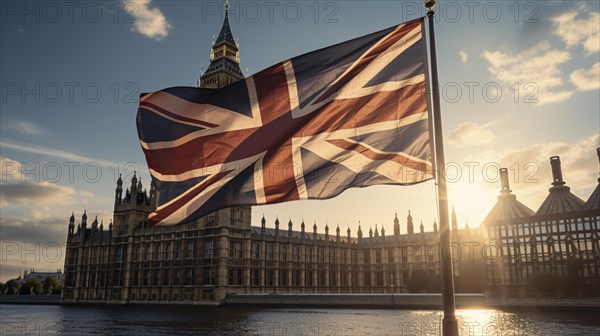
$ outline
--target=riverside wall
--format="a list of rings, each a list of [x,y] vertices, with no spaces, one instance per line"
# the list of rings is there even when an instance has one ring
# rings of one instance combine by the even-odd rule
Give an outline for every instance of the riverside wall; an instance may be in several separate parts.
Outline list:
[[[300,294],[230,294],[221,302],[190,302],[184,301],[164,302],[160,301],[154,302],[133,301],[115,302],[95,301],[73,303],[71,302],[66,303],[61,301],[60,295],[0,295],[0,304],[79,305],[151,306],[185,306],[208,307],[222,306],[289,307],[336,308],[393,309],[412,309],[435,310],[442,308],[442,298],[440,294]],[[456,294],[455,301],[457,309],[516,309],[539,310],[596,310],[600,313],[600,297],[574,298],[496,298],[486,297],[482,294]]]

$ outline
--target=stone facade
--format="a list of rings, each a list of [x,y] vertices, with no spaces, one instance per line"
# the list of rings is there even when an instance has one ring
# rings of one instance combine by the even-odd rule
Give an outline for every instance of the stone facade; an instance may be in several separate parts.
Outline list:
[[[422,270],[429,276],[439,278],[439,238],[436,223],[434,232],[424,232],[422,223],[419,232],[415,233],[411,214],[406,218],[406,234],[400,233],[400,222],[397,216],[393,219],[393,234],[387,236],[384,228],[372,230],[364,237],[359,225],[358,237],[352,237],[350,228],[343,234],[338,226],[332,233],[326,224],[323,232],[319,232],[316,223],[307,232],[305,222],[300,224],[300,230],[294,230],[294,225],[290,220],[284,228],[276,218],[273,227],[267,227],[265,218],[261,219],[260,225],[252,226],[250,207],[239,207],[220,210],[191,223],[172,227],[149,227],[145,220],[150,210],[151,199],[134,176],[131,182],[132,188],[122,197],[122,181],[118,182],[115,198],[114,221],[106,231],[96,220],[88,227],[86,213],[82,217],[81,222],[75,229],[75,217],[71,216],[68,233],[63,302],[101,302],[124,303],[136,302],[189,303],[218,302],[231,293],[371,293],[408,292],[407,284],[414,270]],[[455,214],[453,220],[453,237],[456,242],[479,241],[478,229],[457,230]]]

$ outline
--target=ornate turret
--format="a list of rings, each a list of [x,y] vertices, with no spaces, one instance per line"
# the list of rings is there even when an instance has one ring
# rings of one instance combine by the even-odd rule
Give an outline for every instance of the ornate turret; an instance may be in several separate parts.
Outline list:
[[[212,89],[223,87],[245,78],[240,68],[239,49],[231,31],[229,20],[229,1],[227,0],[225,4],[225,16],[221,30],[212,47],[210,60],[211,62],[208,68],[200,77],[200,87]]]
[[[351,230],[348,226],[347,233],[348,244],[349,243],[351,242]]]
[[[277,216],[274,225],[275,223],[275,235],[276,237],[279,236],[279,225],[280,223],[278,218]]]
[[[98,229],[98,224],[97,215],[92,223],[92,232],[99,230]]]
[[[424,240],[425,239],[424,228],[423,222],[421,220],[420,227],[420,236],[421,240]]]
[[[325,236],[327,242],[329,239],[329,228],[327,223],[326,222],[325,231]]]
[[[373,236],[373,232],[372,227],[370,227],[369,234],[369,238],[372,238]]]
[[[336,238],[338,242],[340,239],[340,230],[339,225],[338,223],[336,230]]]
[[[82,220],[81,225],[83,230],[85,230],[87,225],[87,215],[86,210],[84,210],[84,214],[82,216]]]
[[[376,225],[376,226],[374,234],[375,237],[379,237],[379,234],[377,224]]]
[[[385,230],[382,224],[381,235],[383,237],[385,237]]]
[[[138,180],[136,175],[136,171],[134,171],[134,174],[131,180],[131,191],[133,194],[136,189]]]
[[[400,229],[399,220],[396,212],[394,220],[394,236],[397,238],[399,238],[400,234]]]
[[[413,238],[414,233],[413,218],[412,218],[410,210],[409,211],[407,218],[407,230],[408,238],[411,239]]]
[[[75,220],[74,212],[72,212],[72,214],[70,218],[69,217],[68,234],[69,236],[74,234]]]
[[[456,231],[458,230],[457,223],[457,218],[454,206],[452,209],[451,218],[451,229],[452,231]]]
[[[317,227],[316,222],[315,220],[313,227],[313,238],[316,242],[317,238]]]
[[[304,220],[302,220],[301,225],[301,237],[304,238],[305,236],[305,225]]]
[[[360,242],[361,238],[362,240],[363,235],[360,224],[359,225],[357,233],[357,236]]]
[[[87,224],[87,215],[86,210],[84,210],[84,214],[82,216],[81,223],[79,227],[78,228],[78,232],[80,232],[79,241],[80,239],[80,244],[83,244],[86,238]]]
[[[292,232],[293,223],[292,222],[290,217],[288,224],[288,238],[291,238]]]
[[[123,189],[123,183],[122,178],[120,173],[117,182],[117,186],[115,190],[115,195],[114,210],[117,210],[117,207],[121,204]]]
[[[435,235],[437,236],[438,232],[438,225],[435,219],[434,220],[433,227]]]
[[[154,211],[157,208],[158,204],[157,194],[156,190],[156,186],[154,180],[151,180],[150,185],[149,197],[150,199],[150,211]]]

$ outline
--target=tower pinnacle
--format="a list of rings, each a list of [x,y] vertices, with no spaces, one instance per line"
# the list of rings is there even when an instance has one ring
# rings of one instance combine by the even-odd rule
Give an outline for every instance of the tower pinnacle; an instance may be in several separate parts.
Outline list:
[[[214,89],[223,87],[245,78],[240,68],[239,49],[231,31],[229,20],[229,0],[225,1],[225,17],[219,34],[214,41],[211,52],[210,64],[206,71],[200,76],[199,87],[203,88]]]

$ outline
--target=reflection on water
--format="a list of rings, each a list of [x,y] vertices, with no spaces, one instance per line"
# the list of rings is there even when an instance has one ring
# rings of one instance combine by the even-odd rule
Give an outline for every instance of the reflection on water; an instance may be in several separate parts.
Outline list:
[[[129,307],[79,307],[55,306],[0,305],[0,335],[142,335],[266,335],[274,336],[283,335],[439,335],[442,313],[438,311],[343,309],[322,309],[300,308],[279,309],[257,308],[213,308]],[[458,310],[457,317],[462,335],[600,335],[600,322],[597,318],[597,312],[574,313],[562,312],[510,312],[483,310]]]

